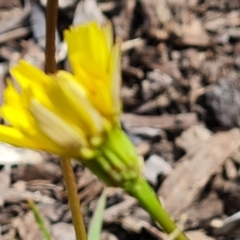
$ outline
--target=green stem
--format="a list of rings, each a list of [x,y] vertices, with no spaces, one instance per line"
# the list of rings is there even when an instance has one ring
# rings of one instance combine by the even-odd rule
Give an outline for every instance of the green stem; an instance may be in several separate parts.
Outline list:
[[[87,238],[84,223],[81,212],[80,203],[77,192],[77,188],[76,185],[73,171],[71,163],[71,159],[63,158],[61,160],[61,164],[64,177],[65,184],[68,196],[69,204],[72,216],[72,219],[75,230],[76,240],[87,240]]]
[[[48,73],[52,73],[52,74],[56,72],[56,67],[55,50],[55,36],[57,23],[58,13],[58,0],[49,0],[47,1],[46,14],[46,37],[45,56],[45,72]]]
[[[171,218],[162,206],[156,195],[152,189],[144,178],[139,178],[136,182],[127,184],[124,189],[131,195],[135,197],[146,211],[148,212],[155,221],[159,223],[164,230],[166,232],[169,234],[175,231],[178,227]],[[186,240],[188,239],[182,231],[180,231],[179,235],[174,239],[176,240]]]

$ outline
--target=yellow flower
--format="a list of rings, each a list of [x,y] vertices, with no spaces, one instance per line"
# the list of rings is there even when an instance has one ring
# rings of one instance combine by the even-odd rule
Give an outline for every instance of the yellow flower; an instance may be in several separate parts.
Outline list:
[[[54,75],[47,75],[43,72],[32,65],[23,60],[16,66],[10,70],[12,76],[16,79],[20,86],[20,91],[17,91],[9,80],[4,95],[5,102],[0,110],[2,115],[8,122],[10,126],[0,126],[0,140],[17,146],[43,150],[64,156],[90,158],[94,156],[95,148],[101,144],[109,131],[119,124],[119,117],[121,106],[119,94],[120,84],[120,49],[119,44],[114,44],[111,37],[112,33],[110,24],[102,28],[94,22],[69,30],[65,32],[65,39],[69,48],[69,58],[74,75],[64,71],[59,71]]]
[[[162,207],[153,191],[141,174],[141,168],[134,147],[120,127],[119,116],[121,112],[120,92],[120,44],[113,44],[111,25],[107,25],[102,28],[95,22],[71,29],[65,32],[65,37],[69,50],[69,58],[73,74],[63,71],[59,71],[53,75],[48,75],[25,61],[22,61],[16,66],[9,70],[20,86],[19,92],[9,80],[4,94],[5,103],[0,110],[1,115],[7,120],[9,126],[0,125],[0,141],[22,147],[48,151],[62,156],[71,157],[81,162],[107,184],[125,189],[128,193],[137,198],[142,205],[151,215],[169,234],[175,230],[176,226]],[[175,240],[186,240],[185,235],[181,233]]]
[[[126,181],[139,178],[140,167],[134,147],[120,127],[119,116],[121,112],[120,89],[120,43],[113,44],[111,24],[101,27],[95,22],[67,30],[64,34],[69,50],[68,55],[73,74],[61,70],[50,76],[23,60],[9,71],[20,85],[20,91],[16,90],[13,84],[9,81],[4,94],[5,102],[0,111],[2,115],[11,126],[0,126],[0,140],[17,146],[47,151],[62,156],[71,157],[80,161],[108,184],[116,186],[125,186]]]

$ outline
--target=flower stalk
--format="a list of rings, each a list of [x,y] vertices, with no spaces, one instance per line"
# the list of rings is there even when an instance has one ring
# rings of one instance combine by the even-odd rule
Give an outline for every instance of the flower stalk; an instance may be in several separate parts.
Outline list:
[[[65,184],[70,208],[71,211],[73,224],[75,231],[76,240],[87,240],[87,237],[81,209],[80,201],[78,195],[77,188],[74,176],[74,173],[72,168],[71,159],[62,157],[60,160]],[[45,58],[45,73],[50,74],[54,74],[57,70],[56,66],[55,51],[56,53],[55,41],[56,35],[55,37],[57,23],[58,13],[58,0],[47,0],[46,17],[46,35]]]
[[[76,184],[75,183],[75,179],[71,163],[71,159],[65,158],[61,158],[61,165],[63,173],[65,184],[67,191],[68,199],[71,212],[72,216],[73,225],[75,230],[76,240],[87,240],[87,239],[84,222],[83,219],[81,212],[79,197],[78,197]]]

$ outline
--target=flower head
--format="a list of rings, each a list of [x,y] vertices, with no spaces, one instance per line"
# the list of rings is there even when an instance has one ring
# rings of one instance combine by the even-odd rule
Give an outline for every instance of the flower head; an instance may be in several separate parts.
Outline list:
[[[73,74],[60,70],[56,74],[48,75],[32,65],[23,60],[9,71],[20,85],[20,91],[16,90],[13,84],[9,81],[4,94],[5,102],[0,111],[3,117],[9,122],[10,126],[0,126],[0,140],[17,146],[47,151],[62,156],[75,158],[91,169],[98,177],[108,184],[116,186],[123,186],[130,180],[139,178],[139,168],[138,157],[132,144],[120,127],[119,116],[121,112],[120,91],[120,43],[113,44],[111,24],[101,27],[94,21],[88,24],[70,28],[64,34],[68,47],[68,55]]]
[[[75,28],[65,31],[65,39],[68,45],[69,51],[69,58],[73,72],[73,74],[63,71],[59,71],[54,75],[48,75],[32,65],[23,60],[16,66],[9,70],[20,86],[20,92],[16,89],[10,80],[4,94],[5,103],[0,110],[2,115],[8,122],[10,126],[0,126],[0,140],[17,146],[43,150],[62,155],[74,157],[78,156],[91,157],[95,147],[101,144],[107,132],[116,125],[118,124],[121,105],[119,96],[120,82],[120,71],[119,67],[120,57],[120,51],[119,44],[113,44],[110,24],[102,28],[95,22]]]

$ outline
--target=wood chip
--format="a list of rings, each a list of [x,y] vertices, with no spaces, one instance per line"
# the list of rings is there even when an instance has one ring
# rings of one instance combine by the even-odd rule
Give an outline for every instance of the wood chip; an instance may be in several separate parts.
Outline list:
[[[182,159],[180,164],[176,167],[166,179],[163,184],[158,193],[164,200],[165,207],[172,217],[179,218],[184,211],[193,204],[197,200],[203,189],[206,185],[210,178],[220,170],[224,162],[240,145],[240,132],[237,128],[227,132],[223,132],[215,134],[210,140],[201,147],[191,156],[187,156]]]
[[[172,115],[152,116],[143,116],[132,114],[122,114],[122,118],[124,125],[126,128],[137,127],[150,127],[159,128],[167,130],[182,130],[187,128],[198,123],[197,116],[195,113],[186,113],[182,114]]]
[[[214,239],[206,235],[205,234],[203,231],[199,230],[192,230],[194,231],[190,231],[186,232],[186,234],[189,239],[190,240],[214,240]]]
[[[122,202],[118,204],[112,206],[108,208],[104,211],[104,217],[103,215],[104,222],[109,223],[110,223],[127,213],[127,211],[137,203],[135,199],[131,197],[126,197],[126,199]]]
[[[208,129],[201,125],[197,125],[193,126],[184,131],[177,139],[176,137],[176,146],[181,148],[187,152],[188,153],[190,153],[196,150],[196,148],[199,148],[200,146],[211,138],[211,133]]]
[[[4,204],[4,198],[5,192],[6,192],[8,188],[9,190],[11,180],[10,177],[10,169],[5,169],[0,172],[0,206],[1,208]]]
[[[232,180],[234,181],[238,176],[238,171],[234,163],[231,159],[227,159],[227,160],[224,166],[226,174],[227,179]]]
[[[188,221],[185,225],[186,228],[191,228],[191,229],[199,227],[199,226],[202,222],[206,222],[209,221],[215,217],[223,215],[224,209],[223,203],[219,198],[216,192],[211,192],[206,196],[203,197],[205,198],[197,202],[190,207],[186,209],[185,213],[187,217]]]
[[[74,240],[76,239],[74,229],[72,224],[69,224],[62,222],[54,224],[53,224],[51,228],[52,232],[53,239],[56,240]]]
[[[143,228],[147,230],[150,234],[156,238],[156,240],[166,240],[168,239],[165,234],[164,234],[156,228],[152,226],[148,223],[144,221],[127,216],[122,219],[121,218],[121,223],[123,228],[129,231],[129,230],[136,233],[140,234],[141,233]]]

